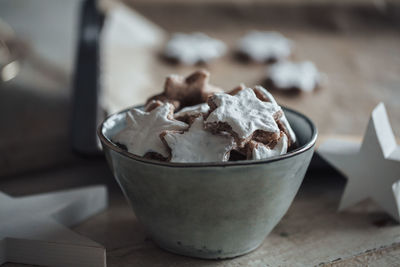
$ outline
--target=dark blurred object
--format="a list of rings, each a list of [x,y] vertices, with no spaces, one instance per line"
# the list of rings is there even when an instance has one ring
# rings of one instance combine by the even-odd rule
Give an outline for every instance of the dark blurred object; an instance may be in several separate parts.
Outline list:
[[[82,4],[81,16],[76,64],[74,79],[72,121],[72,146],[75,151],[85,154],[95,154],[99,153],[99,147],[96,135],[96,130],[98,123],[102,120],[101,111],[98,104],[99,90],[100,86],[99,79],[100,74],[99,61],[99,52],[100,34],[104,20],[104,17],[99,10],[97,6],[97,1],[93,0],[85,0]]]

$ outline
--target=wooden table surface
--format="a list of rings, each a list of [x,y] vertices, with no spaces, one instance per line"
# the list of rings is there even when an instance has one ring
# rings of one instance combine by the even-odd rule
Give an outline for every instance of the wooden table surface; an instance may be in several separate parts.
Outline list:
[[[217,261],[199,260],[167,253],[157,247],[149,238],[124,199],[103,158],[86,158],[73,154],[70,150],[68,141],[70,104],[68,84],[64,84],[53,91],[44,86],[21,87],[14,82],[0,87],[0,118],[4,125],[0,142],[0,190],[15,196],[39,193],[93,184],[108,184],[110,196],[109,209],[73,228],[78,232],[106,246],[108,266],[217,266],[221,267],[252,266],[400,266],[400,227],[372,202],[367,200],[342,213],[335,212],[346,180],[330,168],[313,168],[307,173],[305,181],[288,212],[259,249],[247,255],[229,260]],[[280,31],[296,42],[295,60],[313,60],[328,78],[322,89],[316,93],[293,97],[282,95],[276,96],[280,102],[303,112],[313,118],[322,134],[350,134],[361,135],[366,127],[370,111],[381,100],[386,104],[396,134],[400,133],[400,49],[399,18],[388,12],[384,14],[366,9],[341,11],[336,8],[308,9],[281,9],[277,7],[260,10],[258,5],[251,6],[246,13],[241,6],[232,6],[227,9],[217,5],[211,9],[206,9],[199,4],[196,8],[186,6],[180,7],[169,5],[155,7],[139,1],[135,8],[171,32],[200,30],[226,41],[231,47],[235,40],[249,29],[272,29]],[[212,82],[229,89],[241,81],[253,86],[262,76],[265,66],[238,64],[229,55],[208,67],[212,73]],[[160,90],[163,78],[172,72],[186,74],[195,68],[170,66],[159,62],[155,69],[154,91],[140,92],[142,97]],[[20,266],[8,262],[5,266]]]
[[[75,231],[92,239],[105,246],[107,250],[107,266],[183,266],[188,267],[207,266],[211,267],[264,266],[395,266],[400,265],[400,226],[373,203],[367,200],[344,212],[338,213],[337,209],[342,191],[346,180],[332,169],[309,170],[301,188],[287,214],[257,250],[244,256],[228,260],[219,261],[194,259],[165,252],[156,246],[146,234],[143,227],[137,220],[121,193],[108,168],[104,159],[78,159],[75,164],[54,169],[32,173],[0,181],[0,188],[11,195],[18,196],[95,184],[107,184],[110,197],[109,208],[75,227]],[[16,264],[7,263],[4,267],[20,266]]]

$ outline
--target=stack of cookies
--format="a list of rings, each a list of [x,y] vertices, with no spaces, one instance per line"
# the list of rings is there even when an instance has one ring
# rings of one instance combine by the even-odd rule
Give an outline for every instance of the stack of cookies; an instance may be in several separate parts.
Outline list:
[[[150,98],[144,109],[132,109],[126,113],[126,127],[112,138],[117,145],[125,148],[129,152],[146,158],[174,162],[219,162],[235,160],[254,160],[265,159],[284,154],[296,145],[296,137],[287,120],[283,111],[268,91],[260,86],[249,88],[241,85],[226,93],[220,88],[209,84],[209,73],[205,71],[197,71],[187,77],[172,75],[167,78],[164,87],[164,92]]]

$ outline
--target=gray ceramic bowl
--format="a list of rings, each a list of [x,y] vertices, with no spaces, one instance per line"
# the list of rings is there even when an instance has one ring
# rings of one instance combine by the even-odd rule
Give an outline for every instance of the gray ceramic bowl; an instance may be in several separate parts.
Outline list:
[[[100,126],[98,132],[108,162],[129,203],[132,207],[138,219],[145,227],[152,238],[158,245],[166,250],[183,255],[211,259],[229,258],[241,255],[256,249],[281,219],[288,209],[300,186],[313,154],[317,133],[316,127],[306,116],[289,109],[283,109],[298,139],[299,148],[281,156],[259,161],[242,161],[218,163],[168,163],[145,159],[127,152],[115,145],[111,140],[112,136],[124,127],[126,110],[108,117]]]

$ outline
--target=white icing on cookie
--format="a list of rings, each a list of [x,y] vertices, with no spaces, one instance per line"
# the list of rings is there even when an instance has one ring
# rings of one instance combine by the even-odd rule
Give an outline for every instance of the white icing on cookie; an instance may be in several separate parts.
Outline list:
[[[156,108],[163,105],[163,102],[162,102],[158,100],[153,100],[149,101],[145,106],[144,109],[146,112],[150,112]]]
[[[303,91],[313,91],[320,81],[320,74],[317,69],[315,65],[311,62],[307,61],[297,63],[285,61],[277,63],[269,67],[267,71],[267,77],[273,82],[274,86],[278,89],[286,90],[285,89],[297,88]]]
[[[257,143],[253,141],[252,142],[253,147],[252,152],[252,159],[256,160],[259,159],[266,159],[275,156],[281,155],[287,153],[288,143],[288,139],[287,137],[284,133],[281,138],[278,141],[278,142],[273,149],[270,148],[261,143]]]
[[[242,90],[233,96],[225,93],[217,93],[209,98],[212,103],[216,105],[217,108],[211,112],[206,121],[206,126],[211,127],[216,123],[223,122],[229,124],[234,132],[237,134],[240,139],[247,139],[257,130],[269,132],[279,133],[280,131],[273,115],[282,110],[277,104],[270,102],[264,102],[258,99],[251,88],[247,88]]]
[[[279,120],[280,120],[286,129],[289,135],[290,140],[292,140],[292,143],[295,143],[297,139],[296,140],[296,136],[287,119],[284,112],[282,112],[282,115]],[[256,90],[260,93],[267,99],[271,102],[277,105],[278,105],[275,99],[271,93],[261,86],[256,86],[255,85],[254,90]]]
[[[269,92],[263,87],[259,85],[258,85],[256,86],[255,86],[253,90],[257,91],[266,99],[270,102],[276,105],[278,105],[277,102],[271,93]]]
[[[208,113],[209,109],[209,107],[207,103],[203,103],[201,104],[196,105],[192,106],[189,106],[184,108],[178,112],[174,114],[175,119],[176,118],[188,116],[195,116],[199,114],[204,114]]]
[[[193,124],[190,126],[189,130],[183,133],[167,131],[163,137],[163,138],[170,148],[172,156],[171,162],[213,162],[228,161],[229,157],[229,152],[234,148],[234,142],[233,138],[227,135],[215,135],[205,130],[204,127],[203,117],[201,116],[194,120]]]
[[[179,60],[182,63],[188,65],[193,65],[200,62],[207,62],[213,59],[218,58],[222,56],[226,53],[227,49],[226,45],[222,41],[214,39],[210,37],[203,33],[195,33],[189,34],[177,33],[173,34],[170,40],[167,44],[164,52],[165,56]]]
[[[289,138],[291,139],[293,145],[295,142],[296,144],[297,138],[287,119],[285,115],[283,114],[280,119],[281,123],[283,124],[286,129],[288,134],[289,134]]]
[[[237,47],[238,51],[245,54],[252,60],[258,62],[265,62],[271,60],[279,60],[287,58],[291,54],[291,50],[293,45],[291,41],[283,36],[282,34],[275,32],[270,32],[252,31],[239,40]]]
[[[132,109],[126,113],[126,127],[112,138],[112,141],[125,145],[129,152],[139,156],[143,156],[149,152],[155,152],[160,154],[164,157],[169,157],[169,151],[160,139],[160,134],[166,130],[184,130],[188,128],[187,124],[177,120],[169,119],[172,117],[173,107],[169,102],[156,108],[150,112],[145,112],[138,109]]]

